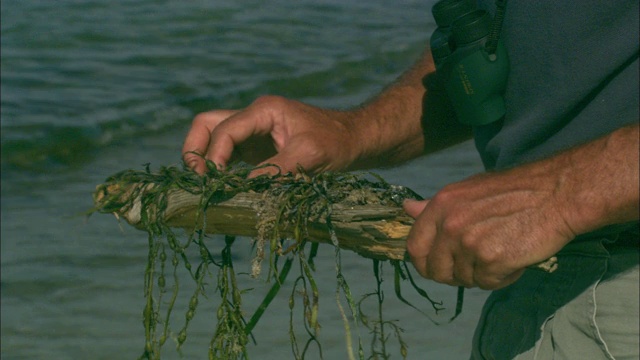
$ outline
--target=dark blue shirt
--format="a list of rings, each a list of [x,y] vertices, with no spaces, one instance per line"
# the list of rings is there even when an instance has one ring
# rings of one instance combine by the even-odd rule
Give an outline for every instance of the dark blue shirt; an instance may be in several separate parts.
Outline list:
[[[639,122],[639,65],[638,60],[639,40],[639,4],[638,0],[610,1],[595,0],[587,1],[548,0],[526,1],[510,0],[507,5],[502,35],[510,60],[510,70],[505,97],[506,114],[503,122],[474,129],[476,144],[486,169],[502,169],[547,157],[555,153],[600,137],[621,127]],[[494,1],[481,1],[481,7],[493,13],[495,8]]]
[[[510,70],[505,96],[506,114],[503,120],[490,125],[474,128],[476,146],[487,170],[498,170],[541,159],[605,135],[621,127],[640,121],[640,81],[639,77],[640,17],[639,1],[635,0],[613,1],[591,0],[582,1],[552,0],[521,1],[510,0],[507,5],[501,37],[509,54]],[[638,222],[614,225],[580,237],[586,239],[630,230],[637,238]],[[480,1],[480,7],[494,13],[495,1]]]

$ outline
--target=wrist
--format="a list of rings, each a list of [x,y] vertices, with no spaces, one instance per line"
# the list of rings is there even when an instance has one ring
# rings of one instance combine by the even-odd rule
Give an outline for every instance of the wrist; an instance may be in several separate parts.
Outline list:
[[[332,116],[340,124],[341,132],[344,136],[340,142],[340,146],[344,148],[348,160],[347,169],[351,170],[367,168],[376,166],[375,159],[382,145],[380,141],[380,129],[379,125],[372,116],[367,116],[368,111],[363,107],[359,107],[351,109],[339,111]]]
[[[381,95],[369,102],[345,112],[344,124],[350,130],[354,151],[354,155],[351,170],[375,167],[383,167],[395,165],[423,154],[424,146],[424,136],[421,124],[421,103],[417,100],[424,92],[424,88],[418,89],[408,86],[396,86],[388,89]]]
[[[568,151],[561,156],[562,161],[557,173],[557,192],[558,204],[561,209],[565,221],[576,235],[587,233],[609,225],[638,220],[639,205],[638,186],[638,126],[621,129],[587,144]]]

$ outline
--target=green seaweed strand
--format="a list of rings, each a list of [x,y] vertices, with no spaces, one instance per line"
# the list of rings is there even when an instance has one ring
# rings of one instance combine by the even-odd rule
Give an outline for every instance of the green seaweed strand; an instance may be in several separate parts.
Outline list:
[[[231,246],[236,238],[232,236],[225,236],[225,247],[222,251],[222,265],[219,272],[218,279],[218,290],[221,296],[221,302],[217,311],[217,325],[215,333],[210,343],[209,352],[209,359],[223,360],[242,359],[247,359],[249,358],[246,346],[249,340],[248,335],[245,330],[245,323],[241,309],[241,292],[237,284],[235,272],[234,273],[231,252]]]
[[[402,330],[395,322],[383,320],[382,262],[375,260],[373,270],[377,285],[376,290],[356,302],[342,271],[340,243],[331,223],[332,204],[345,202],[351,205],[367,205],[372,198],[376,203],[398,205],[406,198],[420,198],[407,188],[391,185],[375,174],[343,174],[326,172],[311,177],[300,167],[296,174],[265,175],[249,178],[249,173],[256,168],[238,167],[221,170],[212,161],[206,160],[207,172],[202,176],[182,167],[160,167],[158,171],[152,173],[148,163],[144,171],[126,170],[107,178],[105,185],[98,189],[93,196],[102,196],[101,207],[93,210],[105,213],[124,213],[136,206],[135,201],[139,198],[141,209],[141,224],[148,232],[148,257],[144,275],[144,289],[145,303],[143,313],[145,344],[141,359],[153,360],[160,359],[162,347],[169,337],[175,338],[179,352],[187,338],[188,325],[194,317],[201,296],[205,296],[206,279],[214,276],[209,269],[210,263],[218,267],[216,290],[221,299],[216,313],[217,324],[209,345],[209,359],[249,359],[247,347],[255,327],[282,287],[296,258],[300,269],[289,299],[292,350],[296,359],[303,359],[312,344],[316,344],[322,359],[322,348],[318,336],[319,290],[313,275],[315,270],[314,260],[319,248],[319,243],[311,243],[308,258],[305,253],[308,220],[326,222],[334,249],[336,280],[335,301],[343,321],[348,359],[365,359],[360,330],[361,323],[372,331],[371,358],[388,358],[387,338],[393,334],[399,339],[401,357],[406,357],[406,345],[400,336]],[[206,211],[208,207],[247,190],[265,194],[265,202],[274,204],[274,212],[269,215],[264,238],[270,246],[268,279],[274,279],[272,286],[247,323],[244,319],[242,309],[242,291],[239,287],[231,256],[231,250],[235,237],[227,236],[218,262],[205,245]],[[168,194],[178,188],[200,197],[193,229],[183,244],[164,222],[164,212],[167,207]],[[172,333],[170,319],[180,288],[178,272],[181,263],[196,284],[185,314],[185,324],[177,334]],[[394,286],[396,295],[402,302],[426,315],[402,296],[400,281],[408,279],[415,291],[430,302],[437,314],[443,303],[434,301],[414,281],[405,262],[391,261],[394,272]],[[298,346],[293,329],[293,309],[298,295],[302,300],[303,325],[308,337],[301,350]],[[371,322],[362,311],[362,301],[374,295],[378,303],[377,320]],[[166,298],[167,289],[166,266],[168,248],[173,270],[173,284],[170,297]],[[454,319],[461,311],[464,290],[459,289]],[[192,252],[200,252],[199,265],[194,269],[190,261]],[[277,270],[277,262],[284,254],[288,254],[281,269]],[[293,233],[293,243],[281,237],[283,233]],[[357,337],[357,356],[354,352],[354,336]]]
[[[289,273],[293,263],[294,258],[287,258],[282,268],[277,276],[277,279],[272,286],[267,294],[246,325],[244,329],[245,334],[248,335],[253,331],[259,320],[266,310],[279,291],[286,278]]]
[[[361,321],[369,329],[372,334],[371,345],[371,354],[369,359],[391,359],[390,355],[387,348],[388,338],[392,335],[387,332],[388,327],[398,340],[400,348],[400,354],[405,360],[408,353],[408,348],[401,335],[404,330],[394,321],[384,320],[383,315],[384,292],[382,290],[382,284],[383,280],[382,275],[383,262],[378,260],[373,260],[373,270],[376,281],[376,291],[364,295],[358,304],[360,309],[364,301],[370,297],[375,296],[377,303],[377,319],[370,321],[368,317],[360,310]]]

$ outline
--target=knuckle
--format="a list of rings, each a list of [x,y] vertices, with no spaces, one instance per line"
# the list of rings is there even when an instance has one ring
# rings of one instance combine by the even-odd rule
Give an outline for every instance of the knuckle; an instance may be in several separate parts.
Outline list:
[[[272,110],[284,107],[290,101],[281,96],[275,95],[262,95],[257,98],[252,102],[251,107],[254,108],[268,110]]]
[[[451,196],[446,187],[439,191],[432,197],[431,201],[434,205],[439,207],[446,206],[450,201]]]
[[[456,203],[461,195],[458,185],[455,183],[444,186],[437,194],[433,199],[437,199],[444,204]]]
[[[464,209],[459,207],[465,202],[458,200],[457,192],[448,186],[441,190],[432,198],[430,202],[433,208],[438,209],[438,211],[442,216],[442,223],[441,221],[442,230],[449,233],[457,233],[462,229],[463,229],[468,220],[467,217],[467,213]]]
[[[237,112],[237,110],[217,109],[196,114],[192,121],[192,129],[195,128],[200,129],[205,128],[210,130],[214,128],[232,115]]]
[[[488,266],[494,265],[500,261],[503,257],[503,251],[500,247],[494,246],[480,246],[475,249],[476,257],[477,261],[482,264]]]
[[[203,113],[198,113],[194,118],[192,122],[193,127],[206,124],[210,120],[212,116],[212,112],[201,112]]]
[[[461,234],[466,224],[466,220],[463,214],[460,212],[458,213],[449,214],[442,220],[441,227],[443,233],[449,236],[455,236]]]
[[[466,233],[460,237],[460,244],[462,248],[466,251],[472,252],[476,252],[476,251],[478,247],[478,241],[476,237],[473,233]]]
[[[317,140],[315,140],[311,139],[308,143],[308,152],[307,156],[314,161],[319,161],[323,160],[328,157],[327,156],[327,149],[320,145]]]
[[[485,248],[483,240],[486,239],[486,235],[479,230],[478,226],[469,226],[460,237],[460,243],[463,249],[470,252],[475,253]]]

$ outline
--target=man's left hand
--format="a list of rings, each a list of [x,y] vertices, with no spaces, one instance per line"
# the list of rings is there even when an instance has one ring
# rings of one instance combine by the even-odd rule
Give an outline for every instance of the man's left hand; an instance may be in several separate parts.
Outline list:
[[[528,171],[510,171],[503,173],[483,174],[445,187],[430,200],[418,201],[407,200],[404,205],[405,211],[416,220],[408,238],[407,249],[415,268],[423,277],[454,286],[477,287],[485,289],[496,289],[509,285],[519,278],[526,267],[549,258],[576,236],[564,220],[556,197],[557,185],[546,176],[533,174]]]

